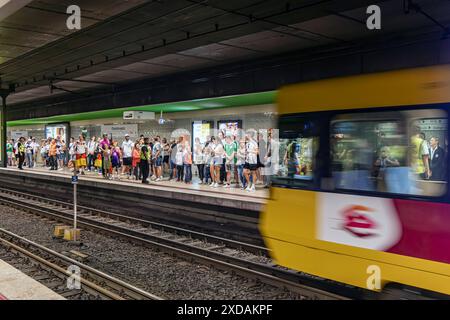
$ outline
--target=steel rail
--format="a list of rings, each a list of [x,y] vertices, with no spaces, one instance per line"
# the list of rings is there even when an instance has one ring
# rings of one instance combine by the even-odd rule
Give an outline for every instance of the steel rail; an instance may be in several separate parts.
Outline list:
[[[87,287],[87,291],[92,294],[97,294],[107,299],[116,300],[126,300],[126,297],[137,300],[163,300],[161,298],[116,278],[95,269],[41,245],[4,229],[0,227],[0,241],[4,246],[17,252],[35,261],[39,264],[48,268],[62,276],[67,278],[74,275],[61,265],[67,266],[77,266],[85,275],[80,275],[80,281],[83,287]],[[39,251],[40,255],[29,250]],[[93,279],[96,283],[87,279]],[[58,261],[59,263],[53,262]],[[102,285],[96,284],[101,283]]]

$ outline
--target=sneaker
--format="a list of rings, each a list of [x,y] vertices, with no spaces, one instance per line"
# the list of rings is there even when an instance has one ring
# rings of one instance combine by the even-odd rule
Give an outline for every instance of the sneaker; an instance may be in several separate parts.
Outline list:
[[[255,186],[256,185],[252,185],[252,186],[249,191],[253,192],[256,191]]]
[[[224,183],[223,188],[230,188],[230,185],[229,184],[225,184]]]
[[[251,186],[250,185],[246,187],[248,188],[245,189],[245,191],[251,191]]]
[[[213,187],[214,186],[214,182],[213,182],[208,186]]]
[[[216,188],[218,188],[219,184],[217,183],[218,182],[214,183],[213,187]]]

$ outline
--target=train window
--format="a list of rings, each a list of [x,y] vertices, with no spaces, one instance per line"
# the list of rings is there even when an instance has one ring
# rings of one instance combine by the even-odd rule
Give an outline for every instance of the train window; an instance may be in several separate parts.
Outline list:
[[[332,171],[335,186],[337,189],[370,191],[423,196],[442,196],[446,191],[447,185],[448,129],[446,112],[441,110],[409,110],[397,112],[379,112],[375,113],[339,115],[331,122],[331,142],[330,146]]]
[[[278,168],[274,170],[275,174],[272,178],[272,183],[275,185],[290,187],[309,187],[314,179],[313,172],[315,161],[315,156],[318,149],[319,139],[319,126],[317,121],[295,116],[286,116],[280,118],[279,140],[279,155]]]

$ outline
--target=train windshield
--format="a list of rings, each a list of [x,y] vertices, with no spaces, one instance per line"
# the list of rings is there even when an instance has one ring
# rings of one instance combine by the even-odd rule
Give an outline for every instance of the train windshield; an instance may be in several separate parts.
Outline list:
[[[279,162],[275,164],[278,168],[274,169],[275,174],[272,179],[274,185],[293,187],[306,187],[311,186],[314,177],[315,157],[319,144],[319,134],[320,126],[318,121],[312,120],[304,117],[292,116],[285,116],[280,118],[279,141]]]

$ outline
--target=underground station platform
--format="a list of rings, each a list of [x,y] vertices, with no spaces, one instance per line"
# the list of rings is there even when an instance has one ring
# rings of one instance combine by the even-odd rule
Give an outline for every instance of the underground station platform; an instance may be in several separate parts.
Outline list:
[[[24,274],[20,271],[2,260],[0,260],[0,300],[65,300],[62,296],[58,295],[47,287],[30,277]]]

